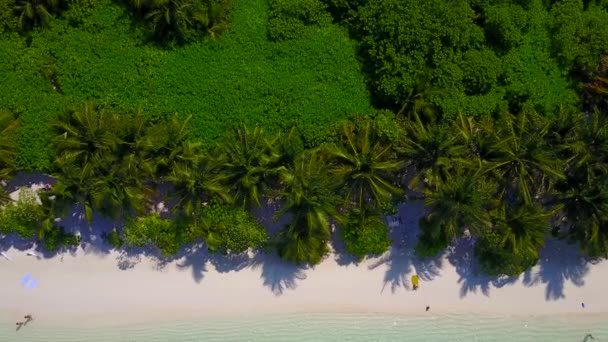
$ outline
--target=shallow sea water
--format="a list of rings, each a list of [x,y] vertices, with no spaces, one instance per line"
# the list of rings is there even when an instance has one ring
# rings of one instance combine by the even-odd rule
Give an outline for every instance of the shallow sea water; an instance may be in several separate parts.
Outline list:
[[[215,318],[196,321],[179,321],[168,323],[142,324],[127,326],[106,326],[102,328],[89,328],[50,326],[32,324],[17,332],[7,323],[0,330],[0,342],[23,341],[33,342],[120,341],[140,341],[144,342],[164,341],[266,341],[275,342],[332,341],[425,341],[429,342],[442,341],[547,341],[553,342],[608,341],[608,315],[539,316],[535,317],[517,316],[510,317],[502,316],[487,317],[479,316],[454,316],[425,314],[417,317],[409,316],[395,316],[380,314],[288,314],[250,317]],[[595,339],[585,338],[586,334],[592,334]]]

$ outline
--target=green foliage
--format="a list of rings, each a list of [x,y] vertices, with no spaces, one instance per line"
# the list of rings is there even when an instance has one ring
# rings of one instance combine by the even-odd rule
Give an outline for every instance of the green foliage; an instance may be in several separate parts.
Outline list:
[[[325,146],[325,150],[329,156],[331,165],[330,172],[343,189],[346,206],[353,202],[358,209],[365,206],[384,207],[404,192],[393,183],[394,175],[403,167],[403,162],[397,159],[391,150],[392,146],[382,141],[379,137],[371,120],[369,120],[358,127],[347,122],[343,123],[339,130],[339,143]]]
[[[213,38],[222,32],[226,31],[228,27],[228,17],[231,4],[231,0],[129,0],[128,2],[147,24],[150,33],[154,40],[163,44],[183,44],[194,40],[204,34],[206,34]]]
[[[80,237],[70,233],[67,233],[63,227],[52,226],[52,227],[49,231],[45,232],[44,238],[42,242],[45,249],[52,252],[56,251],[62,248],[66,248],[75,247],[80,244]]]
[[[488,43],[499,51],[506,52],[521,45],[524,35],[528,29],[528,12],[523,8],[516,4],[503,3],[495,6],[487,6],[484,13],[486,34]]]
[[[180,247],[181,237],[176,224],[173,220],[163,219],[156,213],[145,216],[131,219],[128,220],[123,229],[124,239],[124,243],[128,246],[146,247],[153,246],[157,248],[166,256],[172,255],[178,252]]]
[[[390,246],[390,241],[386,224],[383,221],[379,211],[375,211],[359,210],[357,209],[347,215],[346,222],[341,228],[341,233],[346,245],[348,252],[355,256],[360,260],[370,254],[377,255],[386,252]]]
[[[41,27],[45,28],[48,27],[53,15],[61,12],[68,6],[65,0],[16,0],[13,8],[18,17],[18,26],[21,31],[28,31],[35,27]]]
[[[89,17],[93,15],[94,7],[97,6],[98,0],[68,0],[69,6],[67,10],[61,14],[65,18],[70,25],[76,27],[83,26],[87,22]]]
[[[19,122],[10,112],[0,112],[0,180],[4,179],[14,171],[15,167],[15,144],[16,146],[15,139],[17,130],[19,126]]]
[[[464,52],[481,47],[484,38],[482,30],[474,24],[471,19],[474,14],[471,8],[463,1],[448,2],[440,0],[415,1],[383,0],[370,2],[360,10],[363,55],[367,63],[372,69],[371,79],[372,85],[378,95],[387,106],[400,105],[401,99],[405,99],[410,91],[414,88],[415,80],[425,73],[428,78],[440,80],[437,84],[443,88],[458,86],[464,74],[457,65]]]
[[[283,259],[297,263],[318,264],[328,251],[328,244],[330,236],[330,218],[339,218],[335,205],[339,202],[335,192],[338,185],[329,175],[327,164],[319,150],[310,150],[304,152],[294,160],[294,164],[284,169],[280,176],[284,185],[281,196],[285,202],[284,206],[275,214],[277,218],[289,213],[292,221],[284,227],[275,237],[275,245],[279,254]]]
[[[598,62],[602,55],[608,52],[608,19],[608,11],[600,6],[594,1],[590,1],[586,9],[582,0],[562,0],[554,4],[550,12],[552,17],[551,30],[553,42],[553,52],[562,65],[568,70],[585,69],[593,68]]]
[[[436,230],[436,225],[431,222],[429,218],[425,216],[419,222],[419,226],[421,230],[421,233],[418,237],[418,241],[415,247],[415,252],[420,256],[424,258],[436,256],[442,252],[448,246],[451,241],[446,234],[446,230]],[[432,233],[438,231],[438,236]]]
[[[497,86],[498,79],[502,74],[501,62],[491,49],[485,49],[481,50],[468,50],[463,56],[462,68],[463,74],[462,82],[465,90],[465,94],[470,95],[484,95],[488,93]]]
[[[35,193],[29,189],[23,187],[20,191],[19,200],[15,203],[10,203],[5,206],[0,208],[0,233],[5,234],[16,233],[21,237],[27,239],[37,236],[38,231],[40,227],[40,223],[43,218],[43,213],[40,206],[36,201]]]
[[[267,29],[269,38],[274,41],[282,41],[301,37],[309,26],[323,26],[329,24],[330,18],[328,14],[325,10],[325,6],[321,0],[270,0],[270,9]]]
[[[12,0],[0,0],[0,33],[4,32],[9,33],[17,30],[18,24],[18,17],[14,16],[13,7],[16,1]]]
[[[503,246],[501,237],[499,233],[489,232],[477,241],[475,249],[475,253],[479,261],[481,271],[485,274],[493,276],[505,275],[510,276],[517,276],[536,264],[538,258],[535,253],[530,254],[526,252],[522,254],[514,254]]]
[[[229,134],[223,144],[219,145],[219,151],[215,152],[219,159],[219,172],[225,176],[226,187],[229,188],[236,203],[244,208],[261,207],[260,198],[269,187],[272,177],[276,172],[276,165],[280,156],[274,148],[275,139],[269,139],[261,128],[249,129],[245,126],[235,130],[233,134]]]
[[[89,100],[118,113],[132,113],[141,108],[147,117],[159,118],[174,113],[182,120],[191,115],[191,141],[201,142],[204,150],[211,147],[229,131],[243,124],[260,127],[272,135],[295,126],[303,136],[306,146],[315,146],[325,141],[330,127],[341,120],[370,111],[369,97],[355,54],[355,44],[338,27],[331,25],[315,28],[305,38],[281,43],[270,42],[265,32],[269,8],[265,0],[237,1],[232,12],[231,27],[220,39],[199,41],[176,49],[163,50],[142,44],[142,30],[132,24],[125,9],[109,0],[98,0],[78,28],[71,26],[67,18],[53,18],[53,29],[42,32],[32,32],[29,44],[26,38],[7,34],[0,34],[0,89],[4,89],[0,101],[0,111],[8,110],[19,115],[22,124],[17,134],[17,165],[25,169],[50,170],[52,155],[49,143],[53,136],[49,126],[65,109]],[[47,77],[41,70],[48,70],[53,77]]]
[[[117,230],[112,230],[111,232],[107,233],[104,237],[105,241],[109,243],[113,248],[117,249],[121,248],[124,242]]]
[[[251,248],[255,249],[264,245],[267,240],[267,231],[257,223],[255,219],[242,209],[234,209],[216,204],[203,208],[201,219],[202,217],[205,234],[205,240],[210,250],[237,254],[242,253]]]

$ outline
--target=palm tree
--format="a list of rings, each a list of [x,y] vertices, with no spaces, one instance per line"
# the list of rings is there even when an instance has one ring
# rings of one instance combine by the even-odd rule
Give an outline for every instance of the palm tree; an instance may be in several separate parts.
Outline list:
[[[230,204],[233,201],[228,188],[226,187],[225,177],[219,173],[219,168],[218,161],[210,155],[204,155],[197,151],[196,145],[187,145],[186,149],[188,158],[182,160],[174,163],[171,174],[167,177],[167,181],[175,185],[174,193],[177,199],[175,210],[191,218],[195,218],[199,211],[209,202],[213,200],[222,201]]]
[[[148,12],[143,17],[151,23],[154,38],[160,42],[174,42],[182,43],[188,40],[188,31],[190,26],[192,26],[191,18],[189,14],[192,8],[192,2],[185,0],[154,0],[147,2],[150,4]]]
[[[579,143],[571,145],[571,151],[573,155],[571,162],[573,168],[578,169],[583,168],[588,169],[588,172],[608,174],[608,169],[605,167],[608,160],[608,119],[606,115],[594,109],[584,120],[584,123],[580,125],[580,134],[574,139]]]
[[[410,181],[409,188],[418,189],[422,181],[427,186],[436,186],[444,180],[446,175],[450,173],[452,168],[471,163],[465,159],[466,155],[466,148],[463,144],[458,144],[458,135],[453,134],[448,129],[449,127],[433,122],[424,123],[417,113],[413,113],[411,120],[406,121],[405,127],[406,133],[405,144],[400,152],[409,160],[410,160],[416,171],[416,176]]]
[[[192,14],[192,20],[199,30],[205,30],[211,38],[215,38],[220,34],[224,32],[228,29],[228,21],[227,19],[230,5],[230,1],[224,0],[217,1],[213,0],[207,0],[203,2],[196,2],[196,4]]]
[[[104,155],[112,154],[119,144],[120,139],[116,133],[118,120],[115,116],[108,114],[103,108],[99,108],[90,102],[86,102],[80,108],[70,111],[61,118],[53,123],[55,130],[58,135],[53,139],[53,143],[57,152],[55,163],[60,169],[68,168],[74,165],[81,167],[83,176],[87,177],[91,175],[93,165],[91,161]]]
[[[564,172],[565,164],[557,158],[557,152],[547,144],[547,137],[551,122],[535,112],[521,112],[516,116],[509,114],[504,114],[499,122],[498,140],[492,147],[492,153],[487,157],[491,165],[488,169],[501,181],[501,196],[510,196],[519,194],[527,205],[532,205],[534,198],[547,192],[555,181],[564,178]]]
[[[15,171],[15,139],[17,130],[19,127],[19,121],[9,112],[0,112],[0,180],[4,179]]]
[[[295,162],[293,168],[286,169],[280,174],[284,187],[282,194],[285,204],[276,214],[277,218],[289,213],[291,217],[290,223],[277,235],[276,245],[278,253],[283,259],[294,262],[315,264],[319,262],[328,251],[328,243],[330,236],[330,219],[338,216],[335,207],[337,200],[335,195],[336,183],[329,177],[326,162],[318,150],[304,152]]]
[[[44,27],[48,27],[50,20],[52,17],[52,13],[57,13],[63,9],[65,9],[66,1],[58,0],[17,0],[13,8],[18,15],[18,23],[21,30],[27,30],[37,26]]]
[[[90,176],[90,172],[74,165],[66,165],[56,177],[57,181],[52,188],[52,192],[53,197],[52,204],[50,204],[58,216],[65,216],[74,204],[82,205],[84,211],[85,219],[91,224],[93,217],[93,212],[95,208],[93,194],[96,190]]]
[[[498,232],[501,237],[501,245],[507,250],[516,255],[525,255],[538,257],[538,251],[542,247],[549,228],[549,220],[554,213],[545,211],[538,205],[528,205],[524,203],[517,203],[510,206],[504,203],[492,212],[492,218],[494,225],[494,230]]]
[[[417,77],[412,87],[406,96],[402,106],[397,113],[397,116],[406,115],[411,119],[414,113],[417,117],[420,113],[426,118],[430,120],[435,120],[437,115],[438,109],[436,105],[431,102],[432,97],[437,96],[445,95],[446,91],[433,85],[431,81],[426,75],[430,75],[430,72],[421,72]]]
[[[447,242],[462,235],[465,228],[469,230],[473,235],[480,236],[492,226],[488,209],[492,207],[492,199],[496,191],[496,184],[483,177],[481,166],[475,174],[467,174],[461,171],[447,177],[445,181],[438,187],[425,189],[425,205],[431,208],[430,212],[422,219],[420,225],[428,242],[441,241]]]
[[[266,138],[263,130],[259,128],[250,130],[245,127],[235,129],[234,133],[220,145],[218,149],[220,173],[225,177],[226,185],[230,188],[236,204],[248,208],[255,206],[261,207],[260,196],[272,181],[272,177],[276,172],[275,166],[280,156],[274,148],[276,138],[270,141]]]
[[[192,151],[192,145],[187,143],[191,136],[190,125],[191,115],[181,120],[177,115],[173,115],[170,119],[161,121],[153,124],[148,129],[145,136],[143,137],[146,141],[143,145],[145,146],[149,157],[153,159],[156,166],[156,175],[161,178],[169,174],[171,170],[171,166],[187,153]]]
[[[457,133],[458,143],[463,145],[469,150],[466,154],[469,159],[481,160],[486,166],[491,162],[487,161],[490,157],[492,152],[492,147],[496,142],[496,130],[493,119],[487,118],[482,118],[468,117],[461,113],[459,113],[452,126],[454,133]]]
[[[374,206],[384,207],[396,196],[401,195],[404,191],[390,183],[395,173],[403,166],[403,162],[392,156],[391,145],[382,143],[375,133],[370,121],[368,121],[360,128],[355,130],[352,124],[344,123],[341,127],[341,143],[326,146],[326,151],[333,160],[333,164],[330,171],[344,186],[346,193],[345,201],[354,202],[359,209],[369,202]]]
[[[591,256],[603,256],[608,257],[608,181],[605,175],[595,176],[588,172],[582,172],[582,174],[571,173],[566,180],[557,184],[558,196],[558,207],[560,214],[556,220],[558,225],[565,230],[565,235],[570,241],[579,242],[583,250]]]

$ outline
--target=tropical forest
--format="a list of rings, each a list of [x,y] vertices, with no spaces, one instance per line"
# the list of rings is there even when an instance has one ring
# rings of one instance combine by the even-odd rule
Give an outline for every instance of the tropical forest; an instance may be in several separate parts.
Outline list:
[[[0,215],[0,235],[35,241],[51,252],[80,245],[80,236],[60,224],[78,206],[90,224],[98,214],[117,223],[102,236],[114,249],[152,248],[168,258],[191,244],[202,243],[213,253],[238,254],[253,250],[272,253],[289,262],[314,266],[329,254],[336,237],[357,260],[386,252],[392,246],[386,218],[403,203],[418,201],[425,204],[415,251],[420,258],[436,257],[465,235],[475,238],[475,256],[484,274],[516,276],[538,263],[539,251],[550,238],[574,243],[589,258],[608,258],[608,0],[15,0],[0,0]],[[52,185],[36,193],[23,191],[17,201],[11,198],[5,184],[20,172],[38,172],[53,177]],[[287,222],[274,233],[264,228],[254,213],[271,202],[278,203],[272,219]],[[163,214],[154,209],[160,200],[170,208]]]

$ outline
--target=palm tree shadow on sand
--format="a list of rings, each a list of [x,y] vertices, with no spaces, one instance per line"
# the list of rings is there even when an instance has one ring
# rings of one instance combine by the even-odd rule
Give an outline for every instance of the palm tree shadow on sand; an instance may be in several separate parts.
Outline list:
[[[448,252],[447,259],[454,267],[459,277],[458,282],[461,286],[459,293],[461,298],[465,297],[468,293],[476,293],[480,292],[486,296],[490,295],[491,287],[500,288],[506,285],[515,283],[519,277],[493,277],[480,273],[479,266],[474,254],[474,240],[463,238],[454,241]]]
[[[454,266],[459,277],[458,281],[461,285],[460,296],[464,298],[467,294],[480,292],[489,297],[492,288],[501,288],[505,286],[514,284],[522,278],[523,285],[530,287],[541,285],[545,285],[545,297],[546,301],[565,299],[564,285],[568,281],[579,287],[584,285],[584,278],[589,270],[589,260],[581,256],[577,246],[568,244],[562,241],[547,240],[545,246],[540,252],[540,258],[538,264],[531,269],[516,277],[497,276],[490,276],[482,274],[474,254],[474,245],[471,240],[459,239],[453,247],[448,256],[449,262]]]
[[[536,286],[542,283],[545,287],[545,297],[546,301],[563,299],[567,296],[564,291],[564,286],[568,281],[579,288],[585,284],[584,277],[589,273],[589,264],[591,260],[581,255],[578,245],[570,245],[563,241],[553,240],[547,240],[545,246],[541,251],[538,266],[524,273],[523,282],[526,286]]]
[[[308,267],[295,265],[282,260],[275,254],[257,253],[249,266],[255,269],[261,269],[261,273],[260,277],[263,281],[263,285],[269,288],[272,293],[277,296],[281,295],[287,290],[293,290],[297,288],[298,282],[307,279],[305,271]]]
[[[417,274],[421,280],[430,281],[439,276],[442,266],[443,254],[429,258],[420,258],[415,254],[414,249],[418,240],[419,229],[418,222],[425,212],[425,210],[422,202],[418,201],[400,205],[398,214],[386,217],[385,219],[389,229],[389,235],[392,242],[392,245],[388,252],[372,262],[369,266],[369,269],[374,269],[383,265],[387,268],[383,280],[382,293],[388,286],[393,294],[400,288],[412,290],[411,286],[410,275]]]

